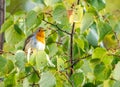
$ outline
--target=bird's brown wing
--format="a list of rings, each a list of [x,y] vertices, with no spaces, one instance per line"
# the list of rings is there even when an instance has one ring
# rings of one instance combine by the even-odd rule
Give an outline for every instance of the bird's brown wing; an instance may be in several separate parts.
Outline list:
[[[26,40],[25,41],[23,49],[23,51],[25,51],[26,45],[30,42],[30,38],[35,35],[33,34],[29,36],[28,36]]]

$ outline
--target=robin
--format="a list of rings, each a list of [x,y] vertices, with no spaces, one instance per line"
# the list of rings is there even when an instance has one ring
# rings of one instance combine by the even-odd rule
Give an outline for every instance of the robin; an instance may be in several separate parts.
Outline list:
[[[22,49],[26,52],[28,52],[29,48],[31,50],[37,49],[38,50],[44,50],[45,48],[45,30],[41,27],[39,27],[37,31],[29,36],[28,37],[25,41],[24,48]]]

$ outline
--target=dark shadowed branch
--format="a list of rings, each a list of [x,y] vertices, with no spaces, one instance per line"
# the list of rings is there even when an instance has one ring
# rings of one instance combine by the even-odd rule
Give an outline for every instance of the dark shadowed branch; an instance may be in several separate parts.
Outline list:
[[[5,15],[5,0],[0,0],[0,30],[2,25],[4,23]],[[0,50],[4,49],[3,48],[4,38],[4,33],[1,33],[0,36]]]

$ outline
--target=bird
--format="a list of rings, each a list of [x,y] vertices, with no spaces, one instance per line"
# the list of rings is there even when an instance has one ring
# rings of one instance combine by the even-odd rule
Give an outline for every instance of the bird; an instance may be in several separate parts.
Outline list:
[[[26,53],[28,50],[29,49],[34,50],[35,49],[40,50],[44,50],[45,48],[45,30],[41,27],[39,27],[36,32],[32,33],[34,34],[29,35],[25,41],[25,43],[23,49]]]
[[[44,28],[40,27],[39,27],[36,32],[35,32],[27,37],[27,39],[26,39],[24,44],[23,51],[27,53],[27,61],[29,62],[30,57],[31,53],[33,53],[34,50],[40,51],[44,51],[45,47],[45,32]]]

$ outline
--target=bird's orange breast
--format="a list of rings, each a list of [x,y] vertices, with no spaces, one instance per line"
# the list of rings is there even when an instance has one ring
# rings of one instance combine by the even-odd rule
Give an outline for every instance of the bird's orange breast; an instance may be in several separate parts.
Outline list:
[[[44,31],[41,30],[40,32],[37,32],[36,37],[36,39],[44,44],[45,44],[45,35]]]

